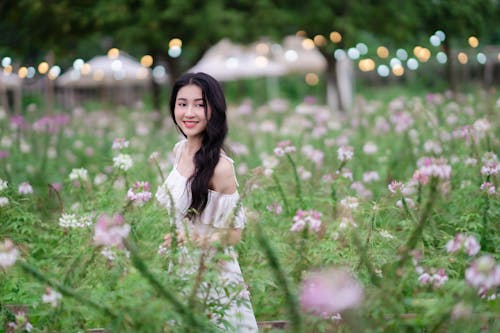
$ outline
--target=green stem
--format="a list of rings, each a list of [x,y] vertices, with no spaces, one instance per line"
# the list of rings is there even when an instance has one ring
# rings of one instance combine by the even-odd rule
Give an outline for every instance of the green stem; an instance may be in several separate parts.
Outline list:
[[[28,273],[33,276],[40,281],[41,281],[56,289],[60,292],[65,296],[73,298],[83,304],[96,309],[100,311],[106,315],[111,317],[115,319],[119,316],[109,308],[101,303],[97,303],[92,300],[85,297],[77,293],[72,289],[64,285],[59,283],[52,280],[47,277],[41,272],[38,269],[24,261],[20,260],[19,259],[18,263],[24,271]]]
[[[371,282],[376,286],[380,286],[380,279],[377,275],[370,259],[367,248],[368,248],[369,236],[367,239],[366,244],[367,245],[363,246],[361,240],[358,235],[356,231],[352,232],[354,242],[359,252],[360,260],[359,258],[358,269],[363,265],[365,266],[369,274]]]
[[[256,224],[257,230],[257,238],[260,245],[264,251],[267,258],[270,266],[274,274],[275,278],[283,289],[285,294],[285,299],[290,319],[292,332],[303,333],[301,321],[301,316],[298,308],[298,304],[296,299],[291,292],[290,289],[289,283],[275,253],[270,244],[268,239],[265,236],[259,224]]]
[[[299,201],[300,208],[304,206],[304,201],[303,201],[301,184],[300,177],[299,177],[296,164],[290,154],[287,153],[286,156],[292,167],[296,184],[296,194]]]
[[[275,182],[278,188],[278,191],[283,201],[284,206],[286,214],[289,215],[290,215],[290,209],[286,196],[284,192],[281,184],[279,180],[279,179],[273,171],[272,175],[273,179]]]
[[[199,328],[205,330],[214,331],[205,325],[204,325],[202,321],[195,316],[190,309],[179,301],[172,292],[165,288],[158,280],[149,270],[142,259],[139,256],[136,247],[131,243],[127,241],[124,241],[125,246],[130,252],[133,265],[138,269],[138,270],[148,281],[156,290],[160,295],[172,304],[174,308],[182,317],[186,319],[188,327]]]
[[[398,264],[401,266],[407,261],[410,256],[410,252],[413,250],[422,234],[424,228],[432,209],[435,199],[437,192],[438,177],[432,177],[431,180],[429,192],[429,197],[424,208],[417,225],[410,236],[405,246],[402,254]]]

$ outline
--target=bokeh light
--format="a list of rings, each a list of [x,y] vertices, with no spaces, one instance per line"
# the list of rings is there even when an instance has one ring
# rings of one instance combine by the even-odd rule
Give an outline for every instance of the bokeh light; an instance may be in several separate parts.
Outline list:
[[[363,59],[359,61],[358,66],[361,71],[365,72],[372,71],[374,70],[376,65],[373,59],[367,58],[368,59]]]
[[[342,36],[339,32],[335,31],[334,31],[330,33],[330,40],[334,43],[340,43],[342,40]]]
[[[48,63],[44,61],[45,62],[41,62],[38,66],[38,72],[43,75],[47,73],[49,69],[49,67]]]
[[[457,56],[458,60],[460,64],[467,64],[468,60],[468,55],[463,52],[459,52]]]
[[[390,70],[388,66],[386,65],[379,65],[377,68],[377,74],[382,77],[388,77],[390,73]]]
[[[307,38],[302,41],[302,47],[306,50],[310,50],[314,49],[315,45],[313,40],[309,38]]]
[[[403,75],[404,73],[404,69],[402,65],[400,64],[393,66],[392,68],[392,72],[395,76],[399,76],[398,77]]]
[[[337,51],[336,49],[334,53],[334,57],[338,62],[338,60],[342,60],[346,58],[347,57],[346,52],[342,49],[337,49]]]
[[[78,71],[80,71],[82,67],[84,64],[84,63],[83,59],[78,58],[80,59],[75,59],[73,63],[73,68]]]
[[[441,40],[438,36],[434,35],[432,35],[429,39],[430,44],[435,47],[437,47],[441,44]]]
[[[473,48],[477,48],[479,46],[479,42],[478,38],[474,36],[470,36],[468,39],[468,41],[469,45]]]
[[[376,51],[378,56],[378,57],[383,58],[387,58],[389,55],[389,50],[384,46],[379,46]]]
[[[179,57],[181,55],[182,51],[181,47],[177,46],[174,46],[168,49],[168,54],[170,57],[175,58]]]
[[[178,38],[172,38],[169,42],[168,44],[169,48],[173,48],[177,47],[182,48],[182,40]]]
[[[19,68],[18,73],[19,78],[23,79],[27,77],[28,71],[26,67],[23,66]]]
[[[33,78],[36,74],[36,70],[35,67],[31,66],[30,65],[27,69],[27,78],[29,79]]]
[[[314,38],[313,40],[315,45],[318,46],[325,46],[327,43],[327,38],[326,40],[325,36],[319,34],[319,35],[314,36]]]
[[[426,62],[430,59],[431,55],[431,54],[430,50],[424,47],[418,46],[416,46],[413,51],[414,54],[420,62]]]
[[[118,58],[120,51],[116,48],[112,48],[108,50],[107,55],[109,58],[114,59]]]
[[[12,61],[11,57],[7,57],[9,56],[5,57],[4,57],[1,62],[2,67],[4,67],[4,68],[10,65],[11,65]]]
[[[417,70],[419,66],[419,63],[417,59],[413,58],[409,58],[406,64],[408,69],[413,70]]]
[[[448,59],[447,60],[447,56],[445,52],[444,52],[441,51],[436,54],[436,59],[440,64],[444,64],[446,63]]]
[[[487,61],[487,56],[483,53],[481,52],[476,55],[476,60],[477,58],[478,63],[483,64],[485,64]]]
[[[359,51],[360,55],[364,55],[368,53],[368,46],[364,43],[357,43],[356,45],[356,49]]]
[[[360,53],[358,49],[356,48],[349,48],[347,52],[348,57],[353,60],[355,60],[359,59],[360,55]]]
[[[144,55],[140,60],[141,65],[145,67],[151,67],[153,64],[153,57],[150,55]]]
[[[11,74],[13,70],[12,66],[11,65],[7,65],[4,69],[4,73],[7,74]]]
[[[439,38],[441,42],[445,41],[446,37],[445,31],[444,33],[442,30],[438,30],[433,34],[435,35]]]
[[[50,80],[54,80],[59,76],[61,72],[61,68],[57,65],[53,65],[48,72],[48,77]]]
[[[315,73],[307,73],[305,76],[305,82],[309,85],[314,86],[318,84],[319,82],[319,78],[317,74]]]
[[[408,54],[406,50],[399,48],[401,49],[397,49],[396,54],[397,58],[398,58],[403,61],[407,60],[408,58]]]

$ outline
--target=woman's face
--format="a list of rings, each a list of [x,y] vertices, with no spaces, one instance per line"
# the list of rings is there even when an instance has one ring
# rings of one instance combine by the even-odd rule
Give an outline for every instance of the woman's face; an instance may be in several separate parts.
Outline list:
[[[203,98],[201,87],[191,84],[183,87],[179,90],[176,98],[174,111],[175,121],[185,135],[192,138],[201,137],[207,126],[207,122],[211,115],[211,109],[209,105],[205,105]]]

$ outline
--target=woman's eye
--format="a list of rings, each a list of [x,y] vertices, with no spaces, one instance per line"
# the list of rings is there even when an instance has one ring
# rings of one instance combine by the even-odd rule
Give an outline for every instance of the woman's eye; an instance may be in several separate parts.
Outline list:
[[[204,108],[204,104],[197,104],[196,107],[203,108]]]
[[[186,103],[178,103],[177,105],[181,107],[185,107],[186,105]]]

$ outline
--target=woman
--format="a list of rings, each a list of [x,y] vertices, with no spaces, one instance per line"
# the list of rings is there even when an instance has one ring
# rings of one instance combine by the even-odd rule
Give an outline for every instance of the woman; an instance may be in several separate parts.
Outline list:
[[[209,304],[210,317],[219,328],[232,332],[258,332],[257,325],[233,246],[240,240],[245,221],[244,211],[240,204],[233,162],[223,151],[223,144],[227,134],[226,103],[221,86],[214,78],[204,73],[187,73],[178,79],[173,86],[170,102],[171,114],[175,124],[185,138],[174,146],[175,163],[171,172],[156,194],[157,200],[170,211],[174,210],[177,233],[176,238],[181,256],[182,273],[190,277],[201,276],[202,267],[208,267],[210,275],[216,274],[217,278],[201,282],[197,295],[205,304]],[[224,249],[224,260],[216,260],[216,264],[210,265],[209,261],[214,258],[214,244],[222,245]],[[164,247],[171,246],[172,235],[166,234]]]

